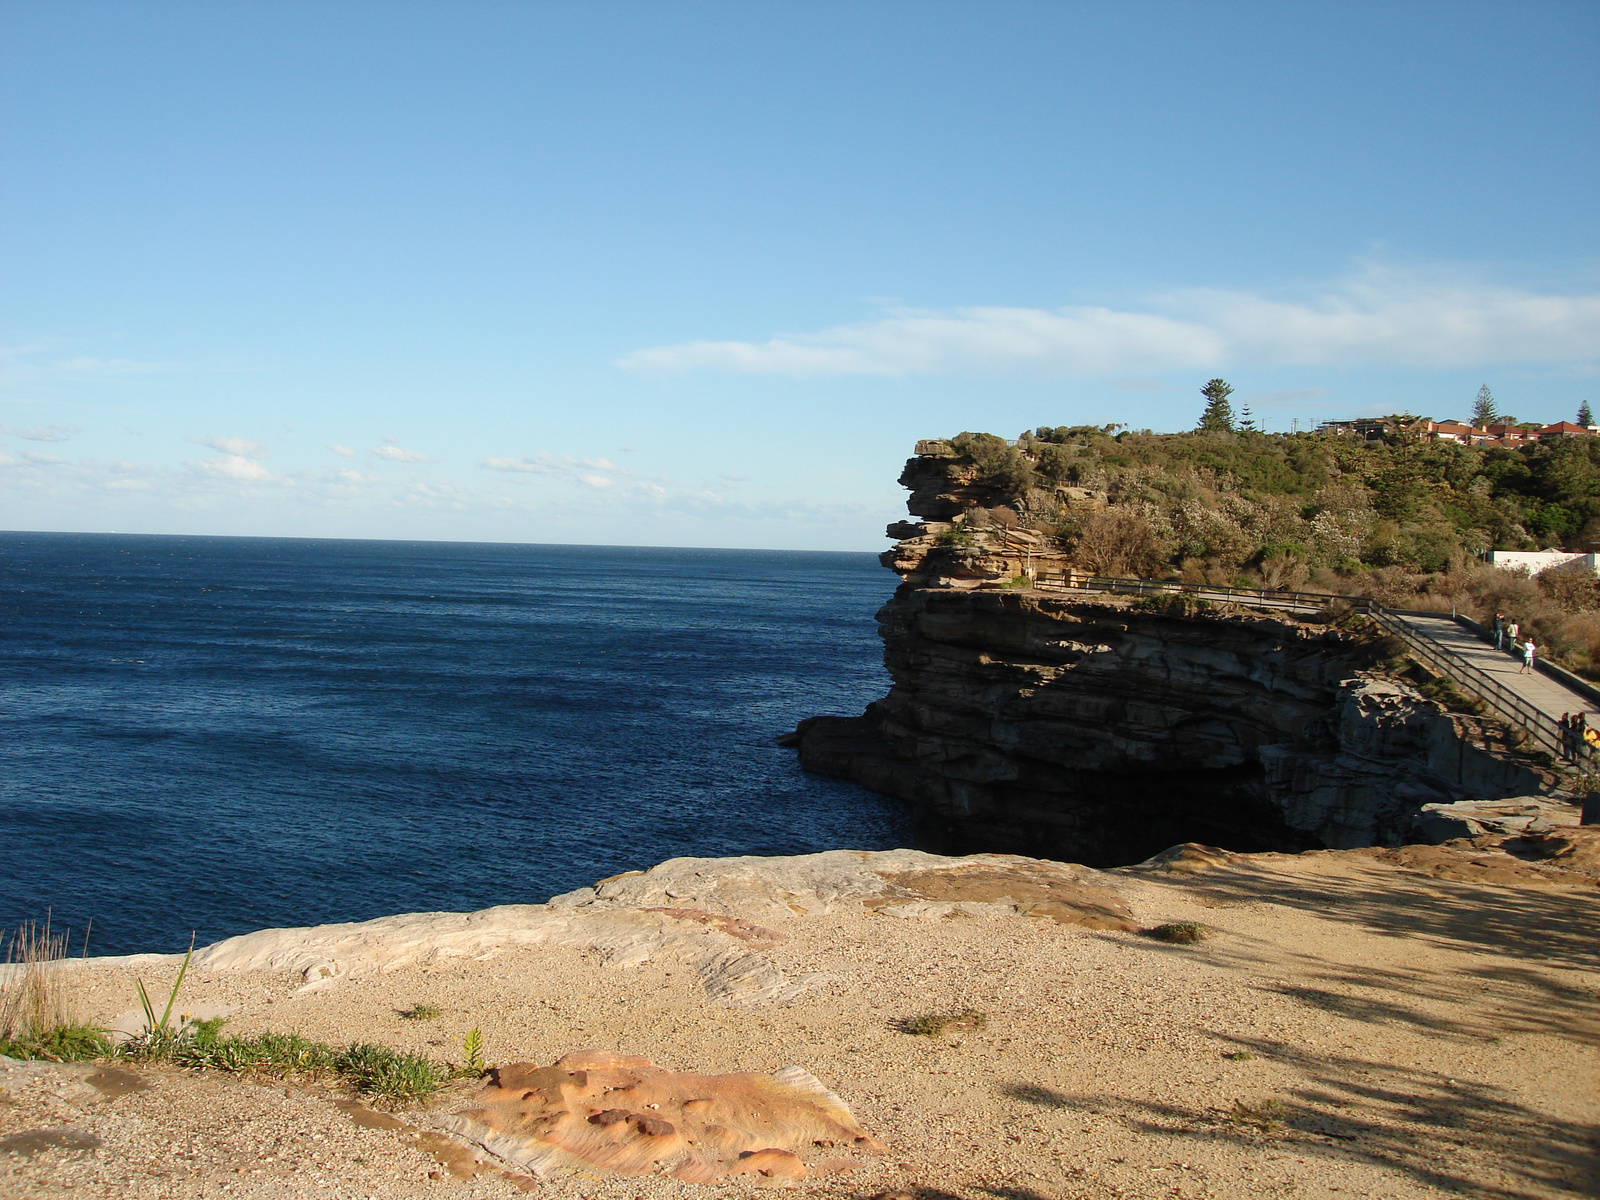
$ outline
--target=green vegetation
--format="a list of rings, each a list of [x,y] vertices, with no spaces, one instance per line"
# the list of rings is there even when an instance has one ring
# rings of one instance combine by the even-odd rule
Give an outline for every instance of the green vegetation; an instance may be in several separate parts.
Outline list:
[[[1461,612],[1485,621],[1500,611],[1512,616],[1561,662],[1600,679],[1600,584],[1585,572],[1551,570],[1534,580],[1485,567],[1479,557],[1489,549],[1519,550],[1600,545],[1600,437],[1569,437],[1512,449],[1426,441],[1408,427],[1414,418],[1396,418],[1397,431],[1373,443],[1332,434],[1270,434],[1219,428],[1233,420],[1225,391],[1209,384],[1207,416],[1219,429],[1165,435],[1106,426],[1040,427],[1011,442],[990,434],[963,433],[949,440],[953,450],[979,468],[979,482],[1004,499],[987,511],[990,524],[1018,523],[1058,537],[1080,567],[1096,574],[1369,595],[1394,606]],[[964,527],[940,539],[942,545],[961,546]]]
[[[898,1028],[903,1032],[916,1036],[935,1037],[950,1029],[962,1029],[981,1030],[987,1026],[987,1014],[975,1009],[965,1008],[949,1013],[926,1013],[906,1019],[898,1023]]]
[[[206,1021],[175,1031],[150,1030],[122,1048],[121,1054],[141,1061],[159,1061],[190,1069],[297,1079],[339,1078],[359,1093],[393,1105],[425,1098],[451,1078],[455,1071],[423,1055],[360,1042],[340,1049],[293,1034],[266,1032],[254,1035],[224,1037],[220,1032],[221,1021]]]
[[[243,1036],[224,1036],[222,1019],[172,1021],[177,998],[192,957],[192,944],[160,1010],[141,980],[134,983],[145,1019],[144,1033],[114,1048],[105,1031],[74,1020],[70,1004],[71,991],[66,973],[66,936],[30,921],[7,940],[7,971],[0,978],[0,1054],[15,1058],[78,1061],[116,1057],[163,1062],[190,1069],[302,1079],[335,1078],[375,1101],[398,1105],[423,1099],[456,1075],[478,1075],[483,1069],[481,1034],[474,1029],[466,1037],[467,1065],[458,1069],[421,1055],[362,1042],[339,1049],[292,1034],[267,1032]],[[440,1011],[420,1004],[405,1015],[438,1016]]]
[[[93,1059],[111,1052],[105,1032],[76,1019],[66,967],[67,934],[53,932],[48,919],[44,923],[26,922],[7,938],[4,975],[0,975],[0,1054],[18,1059],[42,1059],[63,1062]]]
[[[405,1020],[429,1020],[436,1019],[442,1015],[442,1010],[436,1006],[418,1003],[409,1009],[400,1011],[399,1016]]]

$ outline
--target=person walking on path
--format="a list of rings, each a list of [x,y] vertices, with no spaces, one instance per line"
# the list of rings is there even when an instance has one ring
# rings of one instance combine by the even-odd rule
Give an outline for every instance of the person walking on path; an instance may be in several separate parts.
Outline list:
[[[1531,634],[1523,644],[1522,648],[1523,662],[1518,674],[1530,673],[1534,669],[1536,650],[1536,644]]]
[[[1515,655],[1517,651],[1517,640],[1520,630],[1518,623],[1513,620],[1506,625],[1506,643],[1505,648],[1507,652]]]
[[[1505,630],[1506,618],[1502,613],[1496,613],[1493,620],[1493,643],[1496,650],[1502,650]]]

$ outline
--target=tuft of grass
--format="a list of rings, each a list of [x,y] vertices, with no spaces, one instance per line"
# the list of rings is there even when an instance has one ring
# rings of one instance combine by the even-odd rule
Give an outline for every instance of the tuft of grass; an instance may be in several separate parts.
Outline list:
[[[1223,1054],[1222,1058],[1233,1061],[1248,1061],[1253,1060],[1256,1056],[1251,1052],[1244,1050],[1240,1050]]]
[[[1250,1104],[1243,1100],[1235,1100],[1231,1111],[1226,1119],[1235,1126],[1248,1127],[1264,1133],[1273,1133],[1283,1128],[1284,1107],[1279,1101],[1270,1099]]]
[[[104,1056],[112,1049],[104,1031],[77,1019],[65,971],[68,934],[54,932],[48,918],[42,923],[27,921],[7,938],[5,966],[0,969],[0,1052],[12,1058],[78,1061]]]
[[[420,1100],[438,1089],[450,1076],[449,1068],[422,1055],[367,1043],[356,1043],[341,1049],[294,1034],[268,1032],[252,1035],[222,1036],[219,1021],[206,1021],[173,1033],[150,1032],[126,1044],[123,1054],[146,1061],[164,1061],[183,1068],[282,1078],[314,1079],[332,1077],[344,1081],[361,1094],[392,1103]]]
[[[950,1029],[962,1029],[981,1030],[987,1026],[987,1014],[973,1008],[965,1008],[949,1013],[924,1013],[898,1022],[898,1028],[903,1032],[916,1036],[935,1037]]]
[[[427,1004],[416,1004],[412,1008],[400,1011],[399,1016],[406,1020],[431,1020],[442,1016],[442,1009],[436,1006]]]
[[[345,1082],[361,1095],[394,1105],[422,1100],[452,1077],[452,1069],[419,1053],[399,1051],[370,1043],[356,1043],[341,1049],[291,1033],[265,1032],[253,1035],[223,1035],[223,1018],[171,1025],[171,1014],[191,957],[187,954],[160,1017],[141,981],[136,985],[146,1018],[145,1032],[121,1046],[120,1055],[144,1061],[161,1061],[189,1069],[301,1079],[335,1078]],[[418,1005],[411,1012],[419,1018],[429,1006]],[[438,1017],[438,1008],[425,1014]]]
[[[1176,922],[1163,924],[1143,931],[1144,935],[1153,939],[1172,944],[1194,944],[1208,939],[1214,933],[1209,927],[1199,923],[1189,922]]]

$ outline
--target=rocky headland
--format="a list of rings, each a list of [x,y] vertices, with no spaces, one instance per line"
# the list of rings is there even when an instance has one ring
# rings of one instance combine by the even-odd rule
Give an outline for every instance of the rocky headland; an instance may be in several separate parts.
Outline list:
[[[1008,851],[1108,866],[1136,862],[1178,841],[1203,841],[1242,851],[1389,846],[1485,833],[1476,802],[1521,799],[1515,817],[1540,821],[1573,804],[1547,759],[1520,750],[1513,730],[1478,714],[1348,611],[1301,614],[1168,596],[1133,599],[1049,590],[1034,583],[1071,577],[1073,569],[1054,541],[1029,529],[1045,511],[1095,500],[1067,489],[1006,500],[971,461],[929,442],[903,473],[914,521],[889,526],[899,541],[882,559],[904,582],[877,616],[893,688],[861,716],[807,719],[789,739],[808,770],[846,777],[916,804],[919,845],[946,852]]]

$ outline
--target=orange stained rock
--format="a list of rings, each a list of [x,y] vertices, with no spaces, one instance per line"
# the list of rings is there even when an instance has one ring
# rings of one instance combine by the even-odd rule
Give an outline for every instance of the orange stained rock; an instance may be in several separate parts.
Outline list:
[[[884,1148],[858,1126],[846,1105],[812,1076],[795,1066],[773,1074],[750,1073],[706,1075],[666,1070],[644,1058],[591,1050],[568,1054],[551,1067],[518,1062],[491,1069],[469,1108],[440,1119],[441,1126],[482,1146],[503,1159],[541,1175],[567,1168],[624,1176],[665,1173],[688,1182],[709,1183],[732,1175],[753,1175],[776,1181],[803,1179],[812,1171],[805,1159],[828,1171],[849,1167],[835,1157],[840,1150],[879,1153]]]

